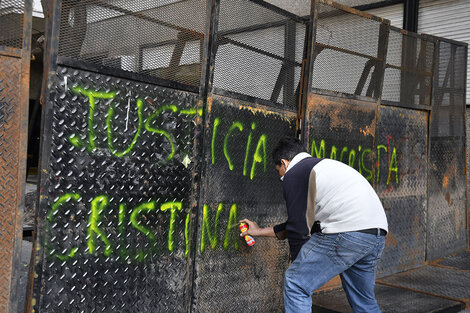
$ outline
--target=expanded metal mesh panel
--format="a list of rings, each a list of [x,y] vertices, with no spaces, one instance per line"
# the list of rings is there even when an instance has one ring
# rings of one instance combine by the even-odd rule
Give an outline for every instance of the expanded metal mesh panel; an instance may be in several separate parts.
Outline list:
[[[371,84],[373,89],[377,88],[380,77],[372,79],[372,73],[376,70],[381,70],[379,64],[384,61],[379,52],[383,48],[379,37],[381,33],[381,21],[360,16],[325,3],[317,2],[317,8],[316,33],[314,47],[315,58],[313,67],[311,88],[353,94],[372,96],[367,90]],[[359,88],[362,76],[366,87]],[[374,97],[379,97],[376,93]]]
[[[297,105],[301,68],[304,50],[304,41],[307,21],[295,18],[286,13],[282,14],[254,2],[246,0],[239,1],[221,0],[220,5],[219,23],[215,61],[213,87],[283,104],[283,107],[295,108]]]
[[[376,140],[376,152],[377,168],[374,179],[377,187],[377,191],[386,211],[389,227],[386,247],[377,271],[382,274],[391,274],[424,264],[425,259],[427,180],[427,164],[426,160],[427,146],[428,112],[389,107],[381,107],[378,116]]]
[[[161,78],[197,86],[200,80],[206,17],[206,1],[202,0],[177,1],[173,0],[165,1],[124,1],[120,0],[86,1],[64,0],[62,4],[59,46],[58,56],[63,56],[133,72],[142,73]]]
[[[0,35],[0,46],[4,46],[21,49],[23,44],[23,24],[24,16],[25,0],[4,0],[0,2],[0,24],[2,28]]]
[[[19,199],[17,198],[18,184],[23,184],[18,179],[19,149],[18,144],[20,129],[19,130],[20,116],[20,85],[21,59],[0,56],[0,178],[1,176],[0,185],[0,312],[7,312],[9,308],[10,297],[13,290],[11,289],[14,284],[12,280],[12,275],[14,266],[13,259],[15,252],[16,224],[18,216],[17,207]]]
[[[424,36],[405,34],[400,30],[395,28],[391,28],[389,36],[386,67],[382,95],[382,100],[399,103],[406,106],[421,105],[431,105],[431,96],[434,54],[435,50],[435,41],[424,38]]]
[[[44,148],[44,164],[41,186],[39,222],[41,258],[36,270],[39,277],[36,281],[36,311],[43,312],[182,312],[187,310],[188,267],[191,237],[189,220],[191,206],[192,172],[197,160],[193,152],[197,97],[192,94],[68,68],[59,67],[53,81],[53,86],[46,110],[49,114],[45,116],[50,132],[45,134],[48,144]]]
[[[443,257],[464,248],[467,243],[465,185],[466,180],[465,172],[465,82],[466,46],[440,41],[438,45],[438,57],[434,77],[434,89],[432,103],[430,134],[430,161],[429,200],[427,236],[427,251],[428,259],[432,260]]]
[[[238,101],[224,97],[215,96],[210,102],[205,139],[205,153],[206,168],[201,187],[203,208],[199,215],[199,227],[195,279],[195,312],[202,312],[283,312],[282,293],[283,275],[288,263],[288,251],[287,242],[269,238],[257,237],[255,245],[250,247],[239,237],[238,220],[248,218],[257,222],[264,227],[273,226],[286,220],[286,213],[281,184],[271,156],[271,152],[281,137],[287,135],[293,135],[295,131],[295,114],[287,112],[276,112],[264,107],[254,108],[254,104]]]
[[[464,136],[464,126],[465,90],[466,69],[467,47],[463,45],[458,45],[443,41],[440,41],[438,47],[438,58],[437,62],[434,82],[433,105],[433,122],[431,132],[431,137]]]

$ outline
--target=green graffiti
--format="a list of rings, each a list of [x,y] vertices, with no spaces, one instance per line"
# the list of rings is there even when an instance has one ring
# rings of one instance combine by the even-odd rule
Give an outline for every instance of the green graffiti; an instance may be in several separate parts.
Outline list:
[[[112,134],[112,119],[114,115],[114,106],[110,104],[110,108],[108,110],[108,115],[106,119],[107,129],[108,145],[109,149],[113,155],[120,157],[124,156],[131,152],[135,145],[140,135],[142,126],[142,119],[143,121],[142,112],[143,104],[141,99],[137,99],[136,104],[137,108],[138,120],[138,127],[133,139],[130,145],[125,151],[119,152],[114,148]]]
[[[174,225],[176,218],[176,214],[177,210],[181,211],[182,209],[182,202],[168,202],[161,205],[160,210],[164,212],[165,211],[170,210],[170,221],[169,225],[168,244],[168,249],[171,253],[174,249],[174,241],[173,237],[174,229]]]
[[[215,219],[214,223],[213,232],[211,232],[209,220],[209,207],[205,204],[203,207],[203,213],[201,235],[200,249],[201,253],[204,252],[205,248],[206,241],[206,237],[208,237],[212,251],[217,246],[218,242],[218,231],[219,221],[220,215],[223,209],[223,204],[219,203],[217,210]]]
[[[186,216],[185,223],[185,230],[184,234],[185,238],[185,258],[187,258],[189,257],[190,249],[190,237],[189,233],[190,229],[189,230],[190,224],[190,212],[188,212]]]
[[[237,234],[238,234],[235,230],[235,225],[236,227],[238,223],[237,216],[237,206],[236,204],[232,204],[232,205],[229,212],[229,216],[225,232],[224,242],[223,246],[224,250],[228,250],[230,243],[231,239],[233,239],[234,245],[234,250],[238,250],[238,238]]]
[[[364,156],[371,153],[371,149],[369,148],[362,150],[360,161],[361,159],[361,175],[363,170],[369,174],[367,176],[363,176],[369,181],[371,181],[373,176],[373,173],[371,169],[366,168],[364,160]]]
[[[220,119],[219,118],[215,118],[213,127],[213,131],[211,145],[211,157],[212,164],[215,164],[215,141],[216,139],[217,129],[220,123]]]
[[[342,151],[341,149],[340,157],[339,161],[343,162],[343,157],[346,152],[347,154],[348,149],[347,147],[343,147]]]
[[[75,193],[67,193],[60,197],[52,206],[47,218],[48,224],[49,226],[53,221],[54,216],[58,213],[59,208],[65,203],[67,203],[71,201],[71,200],[78,201],[81,197],[79,194]],[[62,261],[66,261],[69,259],[74,258],[74,257],[78,251],[78,247],[73,247],[68,254],[58,254],[53,252],[50,247],[49,244],[46,244],[46,247],[50,254],[51,255],[56,257],[60,260]]]
[[[387,147],[383,145],[378,145],[377,148],[377,158],[378,162],[377,167],[377,173],[376,182],[379,183],[380,177],[380,166],[379,166],[381,159],[381,149],[384,149],[386,153],[387,151]]]
[[[178,111],[177,107],[173,105],[168,105],[160,107],[155,113],[154,113],[149,117],[145,124],[145,126],[146,130],[152,133],[163,135],[168,141],[170,145],[171,149],[171,153],[167,156],[166,161],[168,161],[172,159],[175,153],[175,146],[172,139],[171,135],[167,132],[163,130],[152,127],[149,125],[164,111],[170,111],[174,113]]]
[[[331,149],[330,158],[331,159],[332,159],[336,160],[337,158],[337,147],[333,145]]]
[[[325,141],[323,140],[321,140],[319,149],[317,147],[314,139],[311,146],[311,154],[313,157],[315,152],[315,158],[325,158]]]
[[[235,129],[238,129],[239,131],[243,131],[244,127],[240,122],[236,121],[235,121],[229,129],[224,139],[224,154],[229,166],[229,169],[232,170],[234,169],[234,166],[230,157],[228,150],[228,141],[232,133]]]
[[[180,112],[182,114],[189,115],[187,116],[192,116],[198,114],[196,115],[202,116],[203,112],[203,110],[202,108],[196,109],[198,108],[190,108],[188,109],[181,109]]]
[[[119,246],[117,247],[120,252],[121,257],[124,259],[127,257],[127,251],[124,249],[125,245],[125,224],[126,218],[125,220],[126,214],[126,207],[124,204],[120,204],[119,207],[118,215],[118,219],[119,241]]]
[[[107,196],[102,195],[94,198],[91,203],[91,213],[89,217],[88,238],[88,249],[90,254],[94,253],[96,249],[96,238],[102,240],[105,245],[105,249],[103,253],[106,256],[110,256],[112,252],[112,249],[109,241],[106,235],[99,227],[101,225],[100,218],[105,208],[109,205],[109,200]]]
[[[354,150],[350,150],[348,161],[348,164],[349,166],[354,168],[356,153],[356,151]]]
[[[391,175],[392,172],[395,172],[396,183],[397,185],[399,184],[398,177],[398,172],[397,153],[395,146],[392,151],[391,159],[389,163],[389,171],[387,179],[387,185],[390,183]]]
[[[71,134],[68,139],[72,144],[74,146],[78,148],[85,146],[85,145],[81,139],[80,137],[75,134]]]
[[[107,100],[115,98],[116,94],[115,92],[103,92],[92,90],[87,90],[81,87],[74,87],[70,89],[76,94],[81,95],[88,97],[89,104],[88,125],[89,140],[88,149],[90,151],[94,151],[96,147],[95,142],[96,136],[94,130],[94,114],[96,106],[95,99],[105,99]],[[70,142],[74,145],[78,144],[80,143],[75,140]],[[70,137],[74,138],[73,135]]]
[[[253,161],[251,170],[250,175],[250,179],[253,179],[255,175],[255,168],[257,163],[259,163],[263,162],[264,167],[264,172],[266,172],[267,168],[267,149],[266,145],[267,145],[266,141],[267,139],[266,135],[262,134],[259,139],[258,142],[253,158]],[[261,150],[262,147],[262,152]]]
[[[140,225],[141,224],[138,218],[141,213],[154,211],[156,209],[155,202],[151,201],[151,202],[142,203],[133,210],[130,217],[130,220],[133,227],[142,233],[148,238],[150,242],[151,248],[149,252],[151,252],[155,249],[156,245],[156,240],[154,235],[151,230],[145,227]],[[136,260],[143,261],[148,254],[143,249],[137,250]]]
[[[351,167],[355,168],[369,181],[373,181],[373,171],[371,168],[367,168],[366,164],[365,157],[371,154],[372,150],[371,148],[364,148],[359,144],[357,151],[354,149],[350,149],[346,146],[342,147],[338,160],[338,148],[332,144],[331,148],[330,159],[337,160],[346,163]],[[376,182],[379,183],[381,173],[382,151],[383,150],[390,153],[388,160],[388,174],[386,183],[388,186],[391,182],[391,178],[392,172],[395,172],[395,181],[398,186],[398,171],[397,148],[395,147],[389,149],[384,145],[377,145],[376,150],[377,150],[376,177]],[[311,146],[311,155],[319,158],[326,155],[326,144],[325,140],[321,140],[319,148],[317,145],[315,140],[313,138]],[[387,136],[389,147],[390,145],[390,140],[393,139],[390,135]],[[357,165],[355,164],[357,159]]]
[[[244,162],[243,175],[246,176],[248,171],[247,168],[248,162],[248,158],[250,150],[252,138],[252,133],[255,129],[256,128],[256,124],[253,122],[251,126],[251,130],[249,134],[246,146],[245,157]]]

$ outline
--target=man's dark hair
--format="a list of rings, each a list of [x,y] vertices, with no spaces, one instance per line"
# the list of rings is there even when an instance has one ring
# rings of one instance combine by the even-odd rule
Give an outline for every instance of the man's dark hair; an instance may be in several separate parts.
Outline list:
[[[281,159],[284,159],[290,161],[299,153],[307,151],[299,140],[293,137],[282,137],[278,143],[272,154],[274,163],[277,165],[281,165]]]

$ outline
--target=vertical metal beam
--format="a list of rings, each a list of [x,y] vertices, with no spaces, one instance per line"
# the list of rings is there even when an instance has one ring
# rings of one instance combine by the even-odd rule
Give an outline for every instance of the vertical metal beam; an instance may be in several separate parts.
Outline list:
[[[381,97],[384,79],[385,70],[388,44],[388,40],[390,31],[390,23],[388,20],[384,20],[380,25],[378,47],[377,56],[380,61],[376,62],[375,69],[372,76],[370,85],[366,95],[368,96],[372,96],[372,92],[376,98],[376,99],[380,99]]]
[[[295,49],[296,45],[296,23],[290,20],[286,23],[285,28],[285,36],[284,53],[284,57],[293,62],[283,62],[287,66],[285,76],[284,75],[283,102],[285,104],[289,104],[293,103],[294,91],[295,68],[292,63],[295,62],[295,57],[296,53]]]
[[[298,105],[297,133],[303,137],[301,139],[305,146],[308,141],[308,132],[306,132],[306,120],[305,113],[308,101],[308,95],[311,89],[313,68],[316,55],[318,55],[317,47],[315,47],[316,39],[316,30],[318,17],[317,4],[317,0],[311,0],[311,10],[308,23],[306,25],[306,32],[304,44],[304,53],[303,57],[299,90]]]
[[[217,37],[220,6],[220,0],[206,0],[206,27],[203,42],[200,47],[203,48],[201,67],[201,78],[199,88],[199,99],[198,108],[202,108],[203,115],[197,118],[198,124],[196,128],[195,141],[199,144],[195,144],[194,153],[200,161],[195,167],[193,174],[193,179],[191,197],[192,201],[191,210],[190,232],[192,240],[188,265],[189,267],[188,272],[190,276],[188,280],[190,282],[187,287],[186,300],[188,312],[194,312],[198,310],[194,299],[194,295],[196,287],[196,266],[195,262],[197,237],[199,213],[201,209],[200,200],[202,198],[200,184],[201,180],[205,175],[204,148],[204,136],[206,121],[208,114],[207,110],[213,82],[215,58],[217,50]]]
[[[45,135],[51,133],[52,123],[51,106],[46,105],[48,99],[54,91],[49,89],[48,85],[51,78],[55,73],[57,65],[58,44],[61,8],[61,4],[62,0],[53,0],[47,4],[47,9],[44,13],[46,19],[45,38],[44,67],[41,91],[41,104],[43,107],[41,121],[41,126],[40,153],[39,164],[40,168],[48,168],[47,160],[49,160],[51,142],[49,137]],[[37,263],[37,258],[44,255],[40,249],[41,245],[39,241],[41,237],[39,225],[36,224],[33,239],[33,245],[26,293],[25,312],[32,312],[34,303],[39,307],[41,287],[41,273],[37,273],[35,267]],[[45,180],[42,176],[46,174],[40,172],[38,184],[42,187]],[[36,217],[36,223],[38,223],[37,215]]]
[[[419,2],[419,0],[404,0],[404,8],[403,25],[403,29],[417,33],[418,27]]]

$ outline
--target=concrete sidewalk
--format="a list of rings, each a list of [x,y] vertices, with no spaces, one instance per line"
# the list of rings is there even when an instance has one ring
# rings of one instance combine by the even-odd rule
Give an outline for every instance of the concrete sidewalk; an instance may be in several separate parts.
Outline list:
[[[376,286],[376,298],[383,313],[432,313],[470,312],[470,249],[437,261],[422,267],[378,279]],[[313,313],[352,313],[343,289],[339,288],[334,290],[322,292],[313,296]]]

